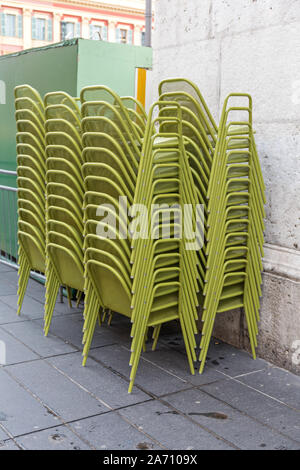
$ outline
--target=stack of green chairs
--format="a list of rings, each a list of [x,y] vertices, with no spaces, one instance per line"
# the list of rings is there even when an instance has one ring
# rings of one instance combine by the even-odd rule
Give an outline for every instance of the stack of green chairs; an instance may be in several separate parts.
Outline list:
[[[204,303],[200,359],[200,373],[204,371],[205,362],[216,314],[230,310],[243,307],[247,323],[252,353],[255,359],[255,348],[257,344],[257,323],[259,319],[259,298],[261,294],[261,279],[263,247],[265,189],[255,144],[252,126],[252,101],[250,95],[244,94],[231,94],[226,98],[223,108],[207,195],[208,199],[207,266],[204,291],[205,297]],[[228,103],[233,100],[242,101],[242,105],[230,107]]]
[[[205,253],[207,222],[207,193],[210,175],[217,137],[217,126],[200,91],[196,85],[187,79],[179,78],[163,80],[159,85],[159,98],[161,101],[170,100],[176,101],[181,107],[182,119],[182,130],[186,154],[193,177],[194,183],[196,187],[197,203],[203,205],[204,211],[204,234],[203,247],[198,251],[199,261],[199,270],[201,293],[204,287],[204,282],[206,271],[206,257]],[[167,128],[171,129],[170,123]]]
[[[162,322],[180,319],[185,336],[191,372],[195,361],[197,305],[197,258],[194,251],[184,252],[181,239],[162,238],[159,234],[160,226],[150,228],[158,232],[155,240],[133,240],[126,227],[130,221],[126,212],[132,204],[141,202],[148,210],[152,203],[173,202],[180,205],[184,203],[195,203],[194,185],[190,188],[188,182],[192,180],[184,153],[181,128],[175,134],[155,133],[155,122],[170,122],[171,118],[160,117],[153,122],[153,107],[142,139],[121,99],[104,87],[88,87],[81,92],[83,143],[83,170],[86,190],[85,199],[85,309],[83,364],[85,364],[99,313],[101,307],[127,316],[132,322],[132,349],[131,362],[132,368],[129,392],[132,388],[142,347],[144,346],[147,329],[151,326],[155,328],[154,337],[156,342]],[[99,236],[102,222],[97,219],[97,209],[103,203],[110,204],[112,212],[117,211],[118,228],[110,226],[110,235],[116,235],[114,240]],[[118,199],[126,195],[128,207],[120,207]],[[172,223],[172,235],[180,230],[178,223]],[[144,275],[150,281],[147,291],[142,281]],[[149,310],[145,308],[145,294],[148,298]],[[149,262],[145,262],[145,251],[149,252]],[[176,118],[177,126],[181,126],[181,119]],[[175,103],[175,107],[180,115],[180,107]],[[164,149],[159,148],[164,139]]]
[[[252,101],[250,95],[233,93],[226,98],[218,128],[197,86],[187,79],[164,79],[159,86],[159,100],[152,105],[148,116],[138,100],[128,96],[121,97],[105,86],[91,86],[81,89],[80,101],[64,92],[47,93],[43,102],[37,92],[27,85],[15,88],[15,99],[17,130],[18,175],[19,307],[20,311],[30,271],[37,270],[46,274],[46,293],[44,333],[48,335],[59,286],[66,286],[70,305],[73,288],[77,291],[78,301],[84,291],[83,366],[87,360],[97,321],[101,324],[108,312],[110,324],[114,311],[127,317],[131,323],[130,393],[133,387],[141,355],[151,326],[154,351],[163,324],[175,320],[180,324],[190,370],[194,375],[200,309],[202,313],[199,372],[203,371],[217,313],[244,307],[252,353],[256,357],[263,248],[265,189],[252,129]]]
[[[43,102],[38,92],[29,85],[16,86],[14,91],[15,101],[15,113],[17,129],[17,175],[18,197],[18,238],[19,274],[18,297],[18,316],[21,309],[30,273],[33,270],[43,273],[45,272],[45,175],[46,171],[45,158],[45,137],[44,126],[45,114]]]
[[[132,390],[143,345],[149,326],[153,327],[154,350],[162,324],[174,320],[179,320],[185,344],[190,371],[194,375],[194,368],[197,326],[197,311],[198,303],[197,294],[199,290],[198,260],[195,248],[187,249],[191,236],[196,227],[196,217],[185,219],[183,215],[184,205],[190,205],[194,216],[197,202],[196,188],[185,150],[182,134],[182,118],[180,105],[176,102],[160,101],[152,106],[149,113],[138,176],[134,202],[145,207],[147,215],[142,231],[143,236],[133,240],[132,261],[132,275],[133,279],[131,303],[132,309],[132,339],[130,365],[132,366],[130,377],[129,393]],[[153,118],[157,107],[159,109],[158,118]],[[196,245],[202,246],[202,237]],[[155,131],[158,124],[159,132]],[[171,126],[173,132],[168,132]],[[202,216],[199,221],[203,224]]]
[[[219,131],[198,88],[187,79],[164,79],[159,86],[160,100],[174,100],[180,104],[182,111],[183,123],[182,127],[186,151],[192,171],[197,190],[198,202],[204,205],[204,249],[199,251],[199,263],[200,285],[203,295],[198,296],[203,310],[203,325],[200,358],[201,362],[200,373],[203,370],[216,312],[221,312],[244,306],[248,323],[251,346],[254,358],[255,352],[259,303],[262,263],[261,259],[263,255],[264,205],[265,201],[263,180],[255,145],[252,127],[252,105],[250,96],[248,107],[234,107],[226,112],[227,104],[230,96],[245,96],[233,94],[229,96],[225,102]],[[255,252],[248,255],[257,270],[252,272],[252,266],[249,261],[249,272],[255,276],[257,291],[253,294],[255,319],[248,313],[253,304],[248,301],[252,291],[246,290],[250,281],[242,282],[246,277],[245,262],[238,263],[239,256],[246,257],[248,247],[235,251],[235,246],[238,241],[245,240],[245,236],[231,238],[230,233],[238,228],[242,231],[249,225],[247,221],[236,222],[249,216],[251,210],[258,221],[256,225],[257,232],[255,240],[258,245],[251,245]],[[231,155],[227,164],[232,163],[230,168],[221,167],[224,172],[222,177],[227,178],[228,184],[226,191],[230,194],[226,203],[226,240],[225,247],[229,249],[223,253],[223,246],[219,240],[220,220],[218,216],[220,212],[220,172],[221,160],[224,150],[224,138],[228,137],[224,128],[228,125],[230,140],[227,151],[234,152],[235,158]],[[247,187],[247,182],[235,180],[235,178],[246,178],[247,172],[243,166],[242,170],[238,165],[247,161],[246,153],[251,151],[255,165],[255,175],[251,181],[257,199],[253,199],[254,206],[245,207],[248,196],[234,193]],[[229,125],[227,115],[234,112],[247,112],[247,120],[237,120]],[[226,262],[225,271],[226,277],[223,281],[222,264]],[[245,273],[238,276],[239,269]],[[247,139],[240,138],[248,133]],[[224,282],[222,289],[219,284]],[[231,271],[237,272],[231,275]],[[215,290],[218,285],[219,291]],[[221,262],[219,257],[221,252]]]
[[[82,157],[81,118],[80,109],[75,99],[64,92],[47,93],[44,98],[46,119],[45,123],[46,137],[46,215],[47,219],[46,244],[46,294],[45,303],[44,334],[48,334],[60,284],[66,287],[70,303],[72,289],[82,292],[84,288],[83,245],[83,200],[85,191],[82,173]]]
[[[81,93],[81,100],[83,151],[83,176],[86,190],[84,200],[85,303],[84,315],[83,356],[83,364],[85,366],[97,319],[101,322],[99,311],[117,312],[126,316],[131,317],[131,311],[126,295],[131,292],[131,268],[130,264],[131,246],[130,234],[127,229],[129,222],[128,211],[133,202],[139,162],[141,157],[142,138],[138,128],[143,125],[137,118],[137,125],[128,112],[128,105],[116,94],[106,87],[97,86],[84,88]],[[109,229],[109,239],[104,233],[105,223],[100,220],[99,206],[108,205],[108,215],[116,216],[117,226],[112,223]],[[119,204],[120,199],[125,197],[124,204]],[[135,109],[131,108],[136,116]]]

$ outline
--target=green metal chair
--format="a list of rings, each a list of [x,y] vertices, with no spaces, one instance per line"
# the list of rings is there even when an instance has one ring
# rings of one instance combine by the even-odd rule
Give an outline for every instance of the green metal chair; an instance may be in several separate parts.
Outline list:
[[[18,240],[19,246],[18,253],[19,257],[18,306],[17,314],[20,314],[25,293],[28,282],[30,271],[34,270],[44,273],[45,269],[45,156],[44,152],[45,146],[44,125],[45,113],[42,100],[38,92],[28,85],[23,85],[14,88],[15,102],[15,115],[17,131],[16,137],[17,143],[17,174],[18,196]]]
[[[51,92],[44,96],[45,109],[46,173],[46,190],[47,198],[46,215],[47,219],[46,246],[47,257],[46,270],[46,296],[44,322],[44,334],[48,334],[60,284],[66,287],[71,306],[71,288],[81,292],[84,290],[83,244],[83,201],[85,189],[82,174],[82,148],[80,124],[80,111],[75,99],[64,92]]]
[[[256,357],[255,348],[257,344],[257,339],[259,315],[259,298],[261,294],[261,277],[263,249],[264,211],[264,186],[256,152],[253,147],[252,112],[252,100],[249,94],[232,94],[227,97],[224,104],[216,147],[216,153],[219,157],[213,163],[208,191],[209,201],[208,205],[209,215],[208,219],[207,268],[202,332],[200,359],[200,374],[204,369],[206,356],[216,314],[232,309],[244,307],[253,357]],[[247,106],[229,106],[228,103],[231,98],[247,101]],[[236,113],[246,114],[246,118],[242,121],[233,119]]]
[[[85,162],[82,168],[86,189],[84,205],[85,235],[85,256],[86,276],[85,293],[84,356],[83,364],[85,364],[97,319],[99,315],[99,310],[110,308],[99,301],[99,291],[97,283],[92,274],[87,268],[93,262],[104,262],[118,270],[128,289],[131,285],[130,246],[130,233],[127,239],[120,238],[120,233],[127,233],[127,224],[131,223],[126,212],[133,201],[136,180],[141,151],[141,134],[135,125],[121,99],[113,92],[105,87],[88,87],[81,92],[83,156]],[[105,226],[97,212],[98,207],[105,204],[109,205],[108,213],[113,215],[117,212],[116,219],[118,227],[109,226],[110,234],[114,239],[104,239],[99,233]],[[119,212],[119,197],[127,197],[126,210]]]

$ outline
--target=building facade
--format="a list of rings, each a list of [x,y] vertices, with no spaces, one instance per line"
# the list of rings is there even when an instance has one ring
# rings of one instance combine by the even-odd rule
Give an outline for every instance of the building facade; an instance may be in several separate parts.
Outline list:
[[[0,55],[7,54],[34,47],[38,47],[77,37],[138,45],[143,45],[145,30],[145,21],[144,14],[145,0],[107,0],[103,2],[90,0],[67,0],[59,1],[37,0],[21,1],[13,0],[11,1],[0,2],[0,12],[1,16],[0,29]]]

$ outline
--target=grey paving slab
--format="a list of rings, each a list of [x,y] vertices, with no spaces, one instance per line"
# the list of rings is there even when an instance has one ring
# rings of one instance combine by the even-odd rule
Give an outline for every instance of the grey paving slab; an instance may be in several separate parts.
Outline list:
[[[23,388],[4,371],[0,369],[0,381],[1,385],[0,402],[0,421],[9,432],[14,436],[27,433],[52,426],[57,426],[57,419],[41,404],[28,392]]]
[[[158,348],[162,344],[166,345],[173,350],[180,352],[185,355],[185,344],[183,339],[181,330],[180,325],[177,321],[173,321],[164,325],[163,323],[160,333],[158,341]],[[200,340],[200,337],[197,337],[196,344],[198,344]]]
[[[17,292],[17,285],[16,283],[6,279],[6,274],[11,274],[9,273],[2,273],[1,276],[0,291],[0,295],[9,295],[16,294]]]
[[[32,295],[27,291],[23,301],[21,313],[21,317],[26,318],[32,319],[43,318],[44,314],[44,295],[39,294],[33,299]],[[63,304],[57,301],[54,311],[53,316],[62,315],[73,314],[77,312],[82,312],[82,308],[70,308],[67,303],[66,298]],[[1,295],[0,300],[14,309],[17,310],[17,305],[18,297],[16,293],[11,295]]]
[[[81,353],[75,353],[49,359],[50,362],[65,373],[74,380],[86,388],[105,403],[114,409],[148,400],[150,396],[135,388],[131,394],[128,394],[128,382],[119,376],[115,374],[90,358],[85,368],[80,365],[82,358]]]
[[[82,348],[82,337],[83,317],[80,311],[79,312],[66,315],[65,316],[60,314],[52,318],[49,334],[60,338],[69,343],[71,343],[78,348]],[[38,327],[43,328],[44,320],[40,319],[34,321],[40,326]]]
[[[33,362],[21,364],[9,367],[11,374],[16,377],[25,385],[56,413],[60,415],[65,421],[74,420],[90,416],[107,411],[108,408],[90,395],[80,387],[42,360]],[[79,361],[77,366],[80,367]]]
[[[42,297],[39,301],[25,294],[24,298],[20,318],[24,319],[28,319],[43,318],[44,314],[44,306]],[[12,308],[17,312],[17,307],[18,295],[2,295],[0,298],[1,301]]]
[[[4,273],[14,271],[12,272],[16,272],[16,269],[5,264],[3,264],[0,260],[0,273]]]
[[[191,374],[188,362],[186,356],[177,351],[171,349],[164,345],[159,346],[155,351],[151,351],[151,343],[147,345],[149,350],[145,353],[143,353],[142,357],[173,374],[182,379],[196,385],[205,384],[225,379],[224,375],[215,370],[215,369],[208,366],[205,371],[205,374],[198,374],[198,367],[196,366],[194,375]]]
[[[135,385],[140,385],[146,391],[156,395],[160,395],[188,388],[192,385],[180,378],[163,370],[155,365],[148,362],[148,361],[141,359],[139,365],[135,381]],[[119,373],[128,378],[130,374],[129,360],[130,356],[130,351],[119,345],[114,345],[101,348],[96,348],[90,351],[90,356],[95,358]]]
[[[6,431],[1,428],[3,427],[0,427],[0,441],[6,440],[9,439],[9,435],[5,432]],[[3,424],[3,422],[1,423],[0,421],[0,424]]]
[[[126,323],[118,324],[114,323],[110,326],[104,323],[99,327],[96,331],[101,333],[110,339],[112,343],[121,344],[126,345],[129,349],[131,342],[130,332],[131,328],[131,324],[127,319]]]
[[[254,360],[251,355],[244,351],[235,348],[227,344],[221,342],[212,338],[210,345],[206,365],[224,373],[231,377],[234,377],[239,375],[261,370],[268,367],[268,363],[264,359],[259,359]]]
[[[16,285],[17,285],[18,281],[18,271],[13,269],[9,269],[9,271],[5,272],[5,275],[1,276],[1,285],[3,281],[4,280],[10,282]],[[1,267],[1,262],[0,265]],[[1,274],[1,269],[0,272]]]
[[[70,307],[66,298],[64,296],[63,303],[60,302],[59,295],[58,297],[55,306],[54,311],[57,313],[64,314],[62,315],[72,314],[78,312],[83,312],[82,304],[78,307],[76,307],[76,302],[74,301],[72,301],[72,307]]]
[[[47,337],[44,336],[42,324],[32,321],[10,324],[1,327],[6,331],[27,345],[37,354],[42,357],[53,356],[74,351],[74,348],[60,339],[54,336],[49,333]]]
[[[76,313],[65,315],[60,315],[52,318],[51,326],[49,330],[51,334],[60,338],[73,345],[80,350],[83,348],[82,343],[82,339],[83,335],[82,331],[83,325],[83,317],[81,312]],[[104,346],[113,344],[115,341],[110,335],[105,333],[101,328],[97,328],[95,332],[91,346],[91,348]],[[38,319],[37,323],[43,326],[43,321]]]
[[[40,282],[34,279],[30,278],[27,285],[26,294],[35,299],[40,301],[44,301],[45,295],[45,285]]]
[[[123,419],[115,412],[111,412],[99,416],[81,420],[70,425],[75,430],[77,434],[82,436],[98,450],[104,449],[115,450],[127,450],[144,448],[153,449],[161,449],[156,443]]]
[[[29,278],[26,290],[26,295],[28,295],[40,301],[44,298],[45,293],[45,289],[44,284],[33,278]],[[17,270],[9,270],[11,271],[5,273],[5,280],[9,282],[15,286],[16,288],[18,285],[18,274]]]
[[[105,320],[101,326],[101,330],[107,333],[110,337],[114,339],[115,342],[119,344],[121,343],[126,345],[129,347],[131,343],[131,336],[130,336],[132,324],[128,318],[114,312],[110,326],[109,327],[107,323],[108,315]]]
[[[48,429],[41,431],[22,436],[16,438],[16,442],[21,445],[23,449],[28,450],[89,450],[92,448],[89,446],[66,426],[62,425],[55,428]]]
[[[7,332],[3,327],[0,327],[0,341],[4,342],[5,346],[6,355],[5,360],[5,365],[21,363],[21,362],[34,360],[39,358],[39,356],[26,346],[21,343]]]
[[[0,451],[3,450],[20,450],[18,446],[17,446],[13,440],[8,440],[10,441],[1,442],[0,440]]]
[[[45,293],[45,289],[44,284],[32,278],[29,278],[26,289],[26,295],[28,295],[40,301],[44,298]],[[15,289],[15,293],[17,292],[18,282],[18,271],[16,270],[11,270],[7,272],[5,272],[5,281],[10,283]],[[1,279],[1,283],[2,285],[2,281]],[[9,293],[11,292],[7,292],[7,294]]]
[[[185,346],[184,341],[182,338],[178,338],[178,336],[169,334],[171,335],[159,337],[158,343],[158,347],[159,349],[160,345],[164,345],[173,350],[184,355],[185,355]]]
[[[230,379],[217,384],[206,385],[201,388],[213,396],[229,404],[238,410],[246,413],[251,417],[256,419],[260,422],[267,425],[300,443],[300,414],[270,397],[248,387],[235,379]]]
[[[163,399],[180,411],[191,417],[207,428],[236,445],[239,449],[258,450],[294,449],[298,449],[299,445],[292,440],[278,433],[259,423],[248,416],[235,410],[226,404],[198,390],[189,390],[173,394]]]
[[[122,344],[128,348],[130,348],[131,342],[130,331],[122,331],[121,328],[117,329],[113,327],[108,327],[104,324],[101,328],[101,330],[107,337],[111,339],[112,342],[118,344]]]
[[[16,310],[0,300],[0,325],[10,323],[21,322],[25,319],[21,317],[16,314]]]
[[[240,377],[239,380],[244,383],[277,399],[295,408],[300,411],[300,377],[282,369],[276,367],[270,366],[266,370]]]
[[[173,410],[156,400],[153,401],[120,410],[120,414],[124,416],[134,423],[142,430],[161,443],[165,448],[173,450],[179,449],[220,450],[234,449],[221,439],[219,439],[185,417],[177,413],[174,413]]]
[[[36,281],[30,278],[20,318],[16,316],[17,300],[17,271],[0,263],[0,339],[6,343],[8,365],[0,369],[0,424],[0,450],[19,449],[85,449],[90,447],[85,441],[87,437],[92,448],[107,449],[163,448],[216,449],[230,448],[253,449],[300,449],[300,386],[300,378],[259,359],[255,361],[246,353],[214,339],[211,341],[206,368],[203,374],[190,375],[183,341],[177,322],[172,322],[162,328],[156,352],[151,352],[151,340],[140,361],[136,382],[145,392],[134,386],[132,394],[127,394],[129,374],[130,324],[126,318],[115,314],[110,328],[105,322],[96,329],[89,359],[85,368],[81,367],[83,305],[70,309],[66,297],[62,305],[57,299],[49,336],[45,338],[42,334],[45,287]],[[71,423],[65,427],[54,413]],[[159,396],[168,406],[153,398],[153,394]],[[24,389],[16,380],[23,383],[29,390]],[[8,434],[15,436],[15,443]]]

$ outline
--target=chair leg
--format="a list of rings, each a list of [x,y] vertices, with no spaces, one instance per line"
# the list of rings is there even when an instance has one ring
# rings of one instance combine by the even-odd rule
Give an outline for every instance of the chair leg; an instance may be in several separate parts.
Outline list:
[[[17,315],[19,316],[20,314],[27,286],[30,274],[30,266],[25,254],[20,246],[20,265],[18,273],[19,278],[18,283],[18,306]]]
[[[157,344],[161,328],[162,324],[157,325],[154,329],[153,334],[153,338],[152,351],[155,351]]]
[[[78,308],[80,304],[83,292],[82,294],[82,291],[77,291],[77,297],[76,308]]]
[[[68,304],[71,309],[72,307],[72,292],[70,287],[68,286],[66,286],[68,300]]]
[[[58,278],[50,261],[49,261],[47,265],[46,282],[46,293],[45,310],[44,333],[47,337],[49,330],[57,297],[59,289],[60,283]]]

